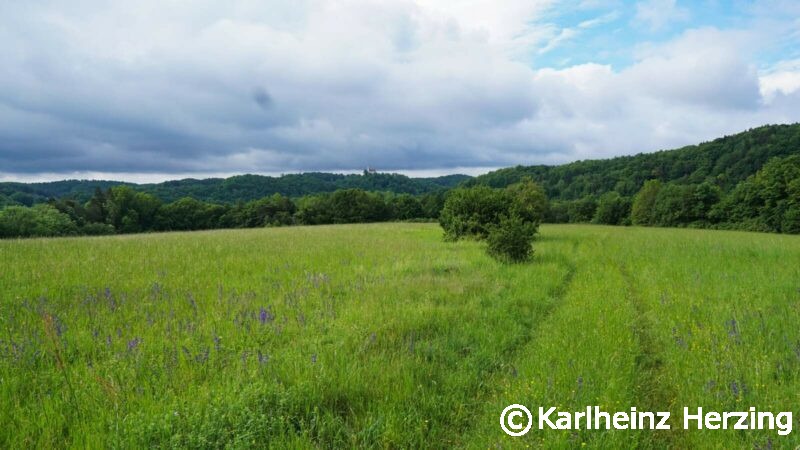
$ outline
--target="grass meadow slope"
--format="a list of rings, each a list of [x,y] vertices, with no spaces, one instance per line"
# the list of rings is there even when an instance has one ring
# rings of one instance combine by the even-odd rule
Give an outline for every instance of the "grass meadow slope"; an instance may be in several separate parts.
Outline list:
[[[542,226],[532,264],[502,265],[486,256],[480,242],[443,243],[439,226],[429,224],[384,224],[282,228],[0,242],[0,447],[245,447],[514,448],[518,447],[775,448],[799,445],[798,431],[780,437],[775,430],[682,430],[682,406],[718,411],[763,410],[800,412],[800,237],[723,231],[560,225]],[[534,431],[519,439],[504,435],[498,424],[499,413],[510,403],[578,410],[597,404],[607,410],[672,410],[671,431]]]

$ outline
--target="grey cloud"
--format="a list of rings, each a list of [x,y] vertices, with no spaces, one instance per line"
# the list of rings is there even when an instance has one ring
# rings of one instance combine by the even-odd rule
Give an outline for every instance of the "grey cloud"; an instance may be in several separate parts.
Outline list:
[[[82,12],[69,12],[63,2],[8,3],[0,7],[0,153],[0,173],[93,171],[112,172],[273,172],[303,170],[349,170],[371,165],[384,169],[407,170],[458,167],[493,167],[520,164],[553,163],[682,145],[767,122],[792,120],[800,110],[785,94],[766,105],[759,96],[758,74],[739,49],[739,34],[716,30],[694,30],[671,42],[651,47],[632,67],[619,71],[592,64],[557,70],[534,70],[505,47],[453,17],[434,14],[414,2],[296,2],[208,4],[196,11],[146,0],[121,6],[87,1]]]
[[[265,89],[261,88],[254,88],[252,98],[259,107],[264,110],[268,110],[272,107],[273,103],[273,99]]]

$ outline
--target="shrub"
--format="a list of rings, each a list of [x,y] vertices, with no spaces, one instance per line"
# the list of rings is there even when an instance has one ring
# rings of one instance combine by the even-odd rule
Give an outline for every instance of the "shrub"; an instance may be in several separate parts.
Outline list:
[[[533,254],[532,241],[537,230],[535,224],[524,220],[520,216],[513,215],[509,217],[502,216],[498,224],[489,227],[489,232],[486,239],[488,244],[487,249],[489,255],[498,260],[503,262],[518,263],[528,261]]]
[[[480,239],[487,237],[489,225],[498,224],[500,215],[507,214],[511,206],[511,197],[506,191],[494,189],[484,186],[479,186],[472,188],[463,188],[455,189],[449,193],[439,218],[439,222],[445,233],[445,240],[457,240],[463,237],[474,237]]]
[[[543,220],[549,211],[549,203],[546,195],[542,187],[536,183],[529,177],[525,177],[518,183],[507,186],[506,191],[510,197],[510,215],[518,216],[525,222],[535,223],[537,227]]]
[[[61,213],[55,208],[47,204],[38,204],[33,207],[15,206],[8,207],[0,211],[0,237],[28,237],[73,235],[77,232],[77,228],[68,215]]]

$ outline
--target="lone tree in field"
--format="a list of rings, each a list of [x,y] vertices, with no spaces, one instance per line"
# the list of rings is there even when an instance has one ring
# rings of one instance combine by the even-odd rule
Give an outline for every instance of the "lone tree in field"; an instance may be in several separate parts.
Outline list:
[[[510,207],[510,197],[506,191],[490,188],[486,186],[479,186],[475,187],[455,189],[448,194],[439,219],[441,225],[445,233],[445,240],[455,241],[465,237],[470,237],[478,239],[483,239],[488,235],[488,225],[499,223],[500,214],[508,214]]]
[[[444,231],[445,240],[455,241],[465,237],[480,240],[487,240],[489,254],[503,261],[518,262],[529,259],[533,252],[531,243],[548,209],[548,202],[543,189],[528,177],[502,190],[482,186],[455,189],[448,194],[440,218],[440,224]]]

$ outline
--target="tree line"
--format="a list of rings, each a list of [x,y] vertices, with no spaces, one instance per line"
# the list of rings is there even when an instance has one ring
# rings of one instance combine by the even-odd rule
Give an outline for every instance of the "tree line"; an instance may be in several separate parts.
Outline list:
[[[502,169],[478,176],[465,182],[468,186],[481,184],[497,188],[501,188],[518,182],[528,176],[541,185],[550,200],[580,200],[591,196],[598,202],[600,196],[608,192],[616,192],[623,197],[633,198],[647,180],[658,180],[664,184],[697,185],[707,182],[719,187],[726,194],[759,170],[771,159],[797,155],[800,151],[800,124],[786,125],[767,125],[708,142],[676,149],[598,160],[579,161],[556,166],[520,166]]]
[[[595,161],[580,161],[560,166],[534,166],[503,169],[474,178],[458,175],[416,180],[401,175],[363,172],[360,176],[317,173],[271,177],[245,175],[223,179],[173,181],[151,185],[132,185],[101,181],[68,181],[36,184],[0,183],[0,237],[127,233],[136,232],[337,223],[374,222],[392,220],[439,219],[447,195],[484,205],[484,211],[474,212],[500,219],[493,211],[507,206],[507,187],[534,181],[549,202],[541,217],[543,222],[717,228],[789,233],[800,233],[800,154],[800,124],[766,126],[681,149]],[[45,192],[62,193],[40,203]],[[87,186],[94,186],[91,196],[84,193]],[[469,221],[456,226],[474,227]]]
[[[658,179],[647,180],[634,196],[624,196],[614,190],[599,196],[588,195],[576,200],[560,200],[551,202],[545,220],[551,223],[592,223],[618,225],[638,225],[649,226],[711,228],[800,234],[800,154],[782,158],[775,158],[769,161],[758,171],[726,192],[716,183],[708,182],[685,184],[674,182],[665,183]]]
[[[16,205],[29,206],[39,203],[46,203],[52,198],[70,197],[84,203],[92,197],[96,189],[106,190],[114,186],[127,185],[138,191],[151,194],[165,202],[171,202],[187,197],[218,204],[257,200],[278,193],[285,196],[295,198],[347,189],[360,189],[373,192],[392,192],[398,194],[420,195],[454,187],[471,177],[464,175],[451,175],[427,178],[412,178],[400,174],[365,172],[361,174],[310,173],[288,174],[276,177],[246,174],[227,178],[191,179],[175,180],[151,184],[138,184],[97,180],[68,180],[38,183],[0,182],[0,207]]]
[[[90,199],[84,202],[71,198],[52,199],[48,202],[31,206],[8,206],[0,210],[0,237],[18,237],[96,235],[161,231],[184,231],[223,228],[249,228],[271,226],[358,223],[406,220],[436,220],[444,203],[444,191],[419,195],[368,192],[360,189],[341,189],[334,192],[300,197],[296,199],[277,194],[250,201],[225,204],[207,202],[187,197],[166,204],[152,194],[138,191],[129,186],[119,185],[105,190],[98,188]]]
[[[15,205],[0,209],[0,237],[93,235],[158,231],[181,231],[222,228],[248,228],[270,226],[335,224],[411,220],[440,220],[447,238],[456,239],[470,235],[484,240],[489,237],[490,226],[515,218],[524,223],[567,223],[713,228],[800,234],[800,154],[772,159],[759,170],[726,193],[719,185],[707,181],[696,184],[665,183],[658,179],[647,180],[634,196],[626,196],[612,190],[599,196],[588,195],[575,200],[548,200],[543,188],[528,178],[502,189],[479,185],[420,195],[371,192],[359,189],[342,189],[329,193],[292,198],[277,194],[250,201],[225,204],[207,202],[189,197],[166,203],[153,195],[125,185],[115,186],[105,190],[98,188],[88,201],[82,202],[73,198],[54,199],[31,207]]]

